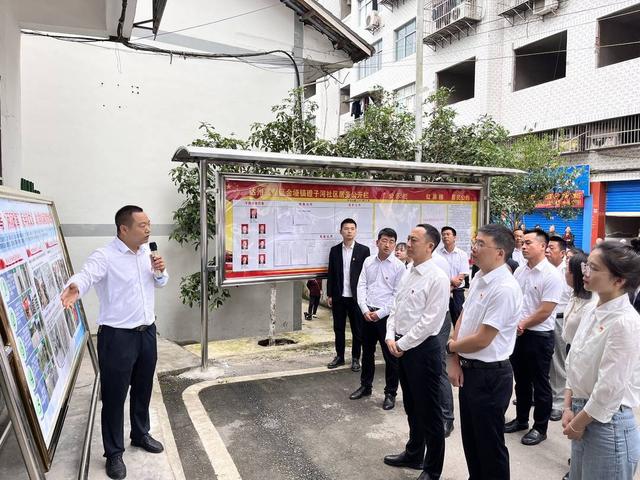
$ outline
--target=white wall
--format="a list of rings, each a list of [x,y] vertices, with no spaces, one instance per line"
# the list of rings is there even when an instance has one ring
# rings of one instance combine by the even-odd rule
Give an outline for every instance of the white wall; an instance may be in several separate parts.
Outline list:
[[[159,329],[164,336],[178,340],[198,339],[199,333],[199,310],[182,307],[178,298],[179,277],[199,270],[199,257],[189,248],[180,248],[166,237],[172,223],[171,214],[181,202],[168,176],[171,156],[177,147],[189,143],[199,136],[198,126],[201,121],[211,122],[223,134],[235,133],[246,138],[251,122],[271,120],[270,106],[279,102],[295,84],[291,69],[268,71],[237,62],[184,59],[138,53],[111,45],[78,44],[34,37],[24,37],[22,53],[22,102],[24,161],[21,175],[33,181],[43,194],[55,200],[61,220],[67,231],[76,232],[66,238],[76,270],[92,250],[110,240],[114,212],[125,203],[140,204],[148,211],[160,234],[153,235],[166,259],[172,279],[167,288],[157,294],[156,308]],[[268,325],[268,287],[234,288],[232,301],[211,316],[214,326],[212,337],[221,338],[266,332]],[[292,284],[280,287],[279,310],[282,316],[279,329],[290,328],[294,318]],[[279,31],[288,26],[293,40],[293,12],[281,6],[271,10],[271,16],[285,17]],[[91,294],[85,303],[90,318],[96,318],[96,297]],[[250,25],[245,26],[257,36],[261,33]],[[271,29],[268,21],[263,28]]]
[[[2,138],[1,145],[2,176],[4,185],[12,187],[18,187],[21,174],[21,141],[20,72],[20,34],[17,21],[15,17],[11,0],[0,0],[0,126]]]

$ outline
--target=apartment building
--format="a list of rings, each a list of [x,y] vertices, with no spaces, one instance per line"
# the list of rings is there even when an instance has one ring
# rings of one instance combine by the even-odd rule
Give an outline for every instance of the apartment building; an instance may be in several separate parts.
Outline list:
[[[627,238],[637,236],[640,228],[640,26],[640,1],[633,0],[425,0],[424,39],[416,39],[416,2],[405,0],[331,0],[323,3],[377,49],[373,56],[349,69],[322,80],[309,92],[319,105],[317,120],[320,134],[328,138],[342,134],[355,119],[351,115],[353,102],[366,97],[376,84],[397,93],[399,102],[413,109],[415,90],[415,46],[417,41],[424,41],[424,96],[441,86],[453,87],[451,106],[458,112],[458,122],[469,123],[485,113],[491,115],[515,136],[530,132],[550,135],[558,144],[568,165],[589,165],[589,178],[583,185],[574,220],[547,218],[542,210],[526,218],[527,225],[555,226],[559,232],[570,225],[580,247],[589,248],[597,237]]]

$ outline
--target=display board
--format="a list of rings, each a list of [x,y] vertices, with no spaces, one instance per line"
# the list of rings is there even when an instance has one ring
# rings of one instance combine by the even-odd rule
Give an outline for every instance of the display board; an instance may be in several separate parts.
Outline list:
[[[50,466],[62,425],[67,405],[88,336],[81,303],[77,302],[72,309],[63,310],[60,298],[63,287],[71,273],[69,258],[60,231],[53,203],[0,192],[0,332],[5,342],[18,354],[13,356],[13,369],[33,434],[46,468]]]
[[[386,226],[396,230],[399,242],[404,241],[417,223],[429,223],[438,228],[449,224],[457,230],[457,245],[469,253],[472,236],[476,233],[481,190],[479,186],[445,184],[399,183],[352,180],[326,180],[277,177],[245,176],[222,174],[219,179],[220,191],[218,217],[218,228],[225,233],[218,237],[219,252],[224,252],[224,266],[220,280],[223,285],[234,285],[297,278],[306,278],[326,275],[329,251],[332,246],[342,241],[339,231],[341,221],[346,218],[355,219],[358,227],[356,241],[370,247],[372,253],[376,253],[375,243],[378,231]]]

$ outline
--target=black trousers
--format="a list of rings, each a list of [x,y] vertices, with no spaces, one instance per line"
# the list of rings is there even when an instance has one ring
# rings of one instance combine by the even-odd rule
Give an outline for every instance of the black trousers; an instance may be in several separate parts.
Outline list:
[[[440,377],[442,369],[440,344],[435,336],[431,336],[418,346],[406,351],[399,361],[399,374],[403,397],[404,408],[408,418],[409,428],[409,439],[405,448],[408,457],[419,461],[424,459],[424,470],[434,479],[439,479],[443,468],[445,449],[445,443],[443,417],[440,402]]]
[[[449,305],[449,310],[454,327],[462,311],[465,298],[464,293],[464,289],[461,288],[452,290]]]
[[[318,312],[317,311],[320,301],[320,296],[310,296],[307,315],[309,316],[314,315]]]
[[[359,307],[355,299],[351,297],[334,297],[332,306],[333,324],[335,339],[335,346],[337,357],[344,358],[345,351],[345,338],[346,318],[349,317],[349,321],[352,334],[352,358],[360,359],[361,354],[363,317]]]
[[[362,365],[361,376],[361,385],[371,389],[375,373],[375,356],[376,344],[379,342],[385,362],[385,386],[384,393],[396,396],[399,382],[399,372],[398,359],[392,355],[389,351],[385,341],[387,320],[387,316],[375,322],[363,321]]]
[[[526,330],[523,334],[517,338],[513,354],[510,359],[512,364],[515,382],[515,388],[517,403],[517,419],[519,423],[528,423],[530,410],[532,405],[532,396],[535,403],[534,410],[534,428],[540,432],[546,434],[552,407],[552,393],[549,374],[554,348],[554,340],[553,331],[543,332],[537,332]]]
[[[149,432],[150,427],[149,416],[149,405],[152,392],[153,380],[157,358],[156,329],[155,324],[144,331],[139,331],[102,326],[98,333],[98,351],[101,380],[102,410],[101,415],[104,456],[109,457],[124,452],[124,404],[130,386],[130,419],[131,427],[130,438],[136,442]]]
[[[469,480],[506,480],[510,479],[509,458],[509,453],[504,441],[504,431],[505,415],[513,389],[513,375],[511,365],[505,367],[489,369],[463,368],[464,381],[463,386],[459,390],[459,397],[462,441],[469,474]]]

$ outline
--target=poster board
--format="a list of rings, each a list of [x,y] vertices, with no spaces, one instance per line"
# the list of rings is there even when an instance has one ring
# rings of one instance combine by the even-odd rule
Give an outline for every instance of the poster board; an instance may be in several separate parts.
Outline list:
[[[32,433],[46,469],[50,468],[88,335],[82,303],[78,302],[69,310],[63,310],[60,298],[63,287],[73,271],[53,203],[32,195],[0,189],[0,332],[4,344],[10,345],[13,351],[12,368]]]
[[[471,239],[477,230],[481,195],[481,187],[477,185],[437,184],[339,179],[311,179],[290,177],[250,176],[235,174],[220,174],[217,219],[219,235],[217,249],[224,254],[224,268],[219,270],[219,284],[226,286],[326,276],[330,248],[342,241],[339,231],[341,221],[346,218],[355,219],[358,227],[356,241],[368,246],[374,255],[377,251],[375,245],[378,231],[385,227],[392,227],[398,233],[398,242],[405,241],[412,228],[419,223],[430,223],[439,229],[447,224],[457,229],[457,245],[465,251],[470,252]]]

